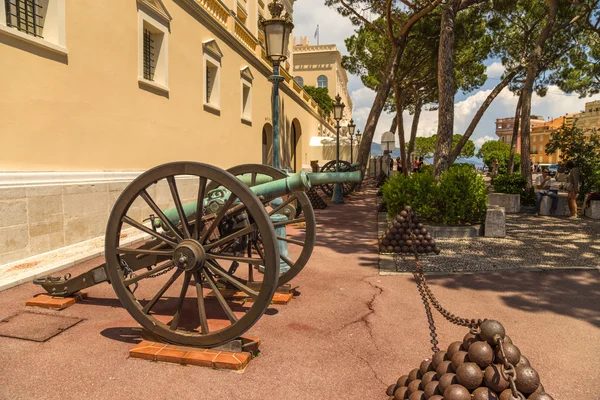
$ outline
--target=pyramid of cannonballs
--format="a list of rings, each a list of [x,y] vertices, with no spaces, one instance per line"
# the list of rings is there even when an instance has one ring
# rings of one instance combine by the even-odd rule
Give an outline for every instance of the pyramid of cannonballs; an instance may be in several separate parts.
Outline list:
[[[314,209],[325,209],[327,206],[327,204],[320,196],[315,188],[312,188],[308,190],[307,195],[310,201],[313,208]]]
[[[434,253],[439,254],[440,250],[435,241],[424,226],[419,220],[410,206],[406,206],[393,220],[386,233],[381,239],[380,244],[380,252],[385,253],[414,253],[415,246],[417,253]]]
[[[432,358],[423,360],[418,368],[411,370],[409,374],[401,376],[396,383],[388,387],[386,394],[395,400],[521,400],[519,393],[513,393],[506,371],[504,355],[510,365],[514,366],[516,390],[522,394],[524,399],[533,400],[554,400],[551,396],[545,392],[537,371],[532,368],[529,361],[512,342],[499,322],[488,319],[481,324],[479,334],[468,332],[462,342],[452,342],[446,351],[435,352]],[[503,342],[504,356],[500,346],[500,338]]]

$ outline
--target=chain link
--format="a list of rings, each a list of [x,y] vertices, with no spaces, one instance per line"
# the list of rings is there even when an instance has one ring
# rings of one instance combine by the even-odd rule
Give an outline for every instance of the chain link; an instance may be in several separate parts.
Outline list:
[[[520,392],[518,390],[516,386],[517,374],[515,366],[509,362],[506,356],[504,348],[504,343],[503,339],[498,339],[498,345],[502,355],[503,361],[504,359],[502,373],[505,379],[509,381],[510,385],[511,393],[514,398],[520,400],[525,400],[524,395]]]

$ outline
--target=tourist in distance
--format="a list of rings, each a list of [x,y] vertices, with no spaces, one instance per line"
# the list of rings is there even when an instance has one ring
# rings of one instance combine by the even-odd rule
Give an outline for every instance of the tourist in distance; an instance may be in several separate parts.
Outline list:
[[[536,208],[535,217],[539,216],[541,204],[543,196],[547,196],[552,199],[552,203],[550,213],[552,215],[554,215],[557,207],[558,201],[558,194],[556,190],[551,190],[551,182],[552,178],[549,176],[549,172],[548,168],[542,168],[542,174],[536,177],[535,184],[535,193],[536,197],[535,208]]]
[[[571,219],[575,219],[578,218],[577,201],[576,203],[579,189],[580,178],[579,169],[574,165],[573,161],[569,160],[565,165],[565,166],[569,171],[567,178],[567,187],[569,204],[569,208],[571,212]]]

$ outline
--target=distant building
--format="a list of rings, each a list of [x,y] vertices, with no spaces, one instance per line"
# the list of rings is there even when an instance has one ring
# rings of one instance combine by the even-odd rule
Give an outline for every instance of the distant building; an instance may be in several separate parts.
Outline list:
[[[573,117],[576,126],[582,128],[586,134],[590,134],[595,131],[600,131],[600,100],[596,100],[585,104],[585,108],[583,112],[574,115]]]
[[[511,144],[514,126],[514,116],[509,118],[504,118],[496,119],[496,134],[499,138],[498,140],[506,143]],[[532,127],[546,122],[542,116],[531,115],[530,122]],[[520,127],[519,129],[519,135],[517,141],[517,149],[520,149],[521,145],[520,136]]]

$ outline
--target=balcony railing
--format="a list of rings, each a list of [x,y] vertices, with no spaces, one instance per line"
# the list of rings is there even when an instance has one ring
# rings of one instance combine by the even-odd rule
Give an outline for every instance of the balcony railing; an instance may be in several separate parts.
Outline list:
[[[258,42],[256,38],[252,34],[248,32],[247,28],[236,18],[235,21],[234,31],[234,35],[249,49],[254,53],[255,53]]]
[[[195,0],[207,11],[222,25],[227,27],[227,21],[230,14],[228,9],[221,1],[217,0]]]

